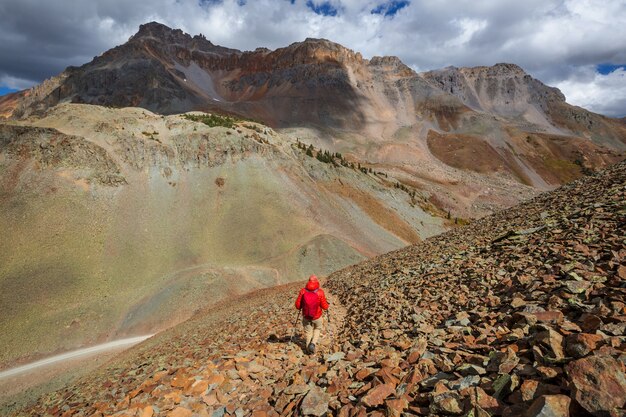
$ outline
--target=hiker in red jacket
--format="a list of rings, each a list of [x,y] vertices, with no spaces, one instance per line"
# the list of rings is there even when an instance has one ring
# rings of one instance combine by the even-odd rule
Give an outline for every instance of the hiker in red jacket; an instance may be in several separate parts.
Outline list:
[[[322,328],[323,320],[323,310],[328,310],[329,306],[325,296],[324,292],[320,287],[318,279],[315,275],[311,275],[308,282],[305,287],[301,289],[295,303],[295,309],[302,310],[303,322],[306,338],[306,345],[309,353],[314,353],[316,344]]]

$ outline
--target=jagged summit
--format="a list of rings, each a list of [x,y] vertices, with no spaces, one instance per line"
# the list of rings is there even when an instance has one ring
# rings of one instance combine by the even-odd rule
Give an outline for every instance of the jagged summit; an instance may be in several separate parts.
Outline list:
[[[184,36],[191,39],[191,36],[185,33],[180,29],[173,29],[169,27],[164,24],[154,21],[143,24],[141,24],[136,34],[132,35],[130,39],[137,39],[143,37],[151,37],[164,39],[169,36]]]
[[[427,79],[434,81],[440,88],[460,98],[467,105],[477,110],[491,112],[505,116],[524,116],[535,117],[535,123],[542,123],[537,117],[546,118],[539,113],[549,111],[553,106],[565,104],[565,96],[556,88],[547,86],[532,77],[516,64],[506,63],[499,63],[492,66],[464,67],[447,67],[443,69],[430,71],[423,74]],[[543,124],[549,124],[550,120],[545,120]]]
[[[145,24],[140,25],[138,32],[130,37],[128,41],[139,41],[143,39],[150,39],[157,40],[164,43],[178,43],[187,44],[194,41],[200,43],[213,47],[216,46],[202,34],[193,35],[193,36],[184,32],[180,29],[173,29],[161,23],[153,21]],[[234,53],[241,52],[235,49],[224,48]]]
[[[325,333],[319,355],[304,356],[300,338],[290,342],[294,298],[300,286],[294,285],[258,292],[217,309],[205,311],[179,327],[159,335],[75,385],[40,399],[23,413],[58,415],[69,413],[76,416],[129,414],[202,415],[326,415],[354,416],[367,414],[406,415],[541,416],[623,416],[626,397],[626,378],[624,374],[624,284],[626,280],[623,203],[626,198],[626,162],[464,227],[332,274],[324,285],[331,299],[332,325]]]

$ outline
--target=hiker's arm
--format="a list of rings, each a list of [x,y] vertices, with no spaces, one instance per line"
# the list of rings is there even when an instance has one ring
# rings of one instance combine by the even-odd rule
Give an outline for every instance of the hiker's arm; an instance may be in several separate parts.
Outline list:
[[[322,289],[321,291],[320,289],[320,305],[323,310],[328,310],[329,306],[329,304],[326,299],[325,294]]]
[[[296,309],[299,310],[301,309],[301,302],[303,295],[303,291],[301,290],[296,300],[295,305]]]

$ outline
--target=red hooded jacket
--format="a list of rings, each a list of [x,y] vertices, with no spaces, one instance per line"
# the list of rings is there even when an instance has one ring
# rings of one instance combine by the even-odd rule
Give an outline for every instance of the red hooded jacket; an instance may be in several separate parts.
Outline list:
[[[318,278],[313,274],[309,279],[309,280],[305,287],[301,289],[297,298],[295,304],[296,309],[300,310],[302,306],[301,307],[302,298],[306,291],[313,291],[317,290],[317,294],[320,302],[316,313],[313,317],[313,320],[317,320],[322,316],[323,310],[328,310],[329,306],[325,296],[324,291],[320,288]]]

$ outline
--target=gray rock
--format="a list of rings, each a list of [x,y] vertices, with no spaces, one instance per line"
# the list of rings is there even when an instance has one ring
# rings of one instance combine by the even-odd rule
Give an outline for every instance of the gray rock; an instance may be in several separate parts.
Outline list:
[[[311,415],[320,417],[324,415],[328,412],[328,405],[330,400],[330,396],[319,387],[315,386],[316,387],[311,388],[305,397],[301,405],[301,411],[303,415]]]

